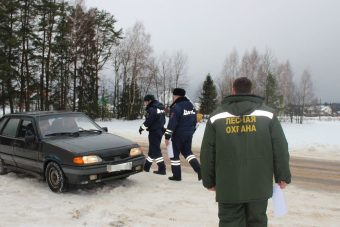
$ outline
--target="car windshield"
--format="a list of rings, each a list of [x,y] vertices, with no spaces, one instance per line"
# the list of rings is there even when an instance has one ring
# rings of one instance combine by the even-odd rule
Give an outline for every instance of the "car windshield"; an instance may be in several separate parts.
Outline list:
[[[83,114],[77,113],[71,113],[67,114],[60,114],[56,115],[42,116],[38,118],[38,126],[42,137],[46,137],[62,135],[78,135],[85,132],[92,133],[101,133],[102,129],[90,119],[90,118]]]

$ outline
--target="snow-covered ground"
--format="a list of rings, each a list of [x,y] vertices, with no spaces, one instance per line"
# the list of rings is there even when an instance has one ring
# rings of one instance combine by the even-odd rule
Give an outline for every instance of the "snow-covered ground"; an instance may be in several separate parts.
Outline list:
[[[56,194],[51,192],[45,183],[34,178],[26,177],[20,177],[12,173],[0,177],[0,227],[15,226],[98,226],[133,227],[164,227],[168,226],[195,227],[218,227],[217,204],[214,200],[214,193],[205,190],[190,169],[183,173],[183,181],[179,182],[168,181],[166,176],[161,176],[150,173],[141,173],[130,177],[126,180],[115,181],[105,185],[99,185],[95,188],[74,190],[64,194]],[[289,213],[283,217],[274,217],[271,199],[268,208],[269,226],[309,226],[332,227],[339,226],[340,197],[339,193],[318,192],[305,190],[290,185],[285,191],[285,195],[288,205]]]
[[[180,183],[167,180],[167,176],[161,176],[150,173],[142,173],[131,176],[125,180],[116,181],[87,189],[74,189],[64,194],[54,194],[48,188],[46,183],[32,177],[12,173],[0,177],[0,227],[15,226],[131,226],[187,226],[218,226],[217,205],[214,199],[214,193],[203,188],[201,182],[198,182],[196,176],[190,168],[184,168],[183,179]],[[339,226],[340,220],[340,192],[314,191],[298,187],[293,184],[284,190],[289,212],[285,217],[274,217],[271,200],[268,208],[269,226]],[[292,156],[306,156],[318,159],[340,160],[340,141],[339,136],[340,122],[316,121],[309,121],[302,125],[283,123],[283,127],[286,134]],[[129,121],[114,120],[103,122],[97,122],[102,126],[107,126],[110,132],[124,136],[138,142],[145,143],[147,139],[147,132],[139,135],[138,130],[142,120]],[[202,123],[195,133],[193,146],[199,149],[206,124]],[[168,177],[170,174],[170,167],[168,167]]]

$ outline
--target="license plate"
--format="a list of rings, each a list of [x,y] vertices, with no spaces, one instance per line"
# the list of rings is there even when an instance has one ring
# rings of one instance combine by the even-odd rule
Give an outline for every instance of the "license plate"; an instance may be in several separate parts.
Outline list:
[[[132,168],[132,162],[126,162],[128,163],[124,163],[115,165],[109,165],[107,166],[107,170],[108,172],[112,172],[126,170],[131,170]]]

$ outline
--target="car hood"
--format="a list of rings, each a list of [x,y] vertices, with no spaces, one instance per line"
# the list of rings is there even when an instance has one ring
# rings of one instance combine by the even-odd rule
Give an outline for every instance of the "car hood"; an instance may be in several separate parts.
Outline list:
[[[93,153],[97,151],[105,150],[109,150],[117,148],[126,147],[132,147],[136,145],[136,143],[122,137],[113,134],[107,133],[103,133],[101,134],[88,135],[84,135],[77,137],[56,137],[46,140],[45,142],[58,147],[72,152],[81,154],[86,153]]]

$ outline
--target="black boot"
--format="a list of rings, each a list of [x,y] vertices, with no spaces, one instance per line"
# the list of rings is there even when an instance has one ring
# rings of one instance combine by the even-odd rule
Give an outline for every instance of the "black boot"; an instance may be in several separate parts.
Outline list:
[[[149,172],[152,164],[153,163],[146,160],[144,166],[144,170],[145,172]]]
[[[200,168],[198,172],[197,171],[198,177],[198,181],[200,181],[202,179],[201,170]]]
[[[198,176],[198,181],[200,181],[202,179],[200,165],[197,159],[195,158],[194,158],[190,160],[189,163],[194,170],[197,174]]]
[[[153,171],[153,173],[161,175],[166,175],[166,167],[164,161],[157,163],[158,167],[158,170],[157,171]]]
[[[172,169],[173,176],[172,176],[167,179],[171,180],[176,181],[181,181],[181,166],[179,165],[171,165],[171,169]]]
[[[177,177],[172,176],[167,178],[170,180],[175,181],[181,181],[181,178],[177,178]]]

